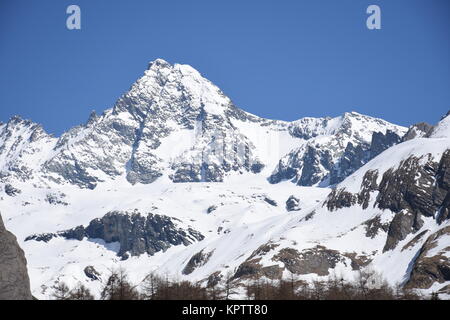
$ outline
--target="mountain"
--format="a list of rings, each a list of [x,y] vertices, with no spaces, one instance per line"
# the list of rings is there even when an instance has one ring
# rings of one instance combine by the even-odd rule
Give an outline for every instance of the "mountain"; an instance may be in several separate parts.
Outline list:
[[[238,108],[222,91],[191,67],[157,59],[149,64],[148,69],[114,105],[100,115],[93,112],[85,124],[72,128],[59,137],[48,135],[41,126],[17,117],[0,126],[0,201],[6,225],[17,237],[27,257],[33,295],[39,298],[50,298],[53,286],[64,280],[70,287],[80,282],[97,293],[109,269],[121,266],[130,271],[131,280],[139,283],[149,271],[204,283],[231,274],[234,281],[243,282],[255,277],[278,278],[292,276],[308,281],[337,273],[351,280],[360,270],[372,268],[378,271],[392,284],[398,283],[427,293],[440,290],[445,294],[450,281],[444,260],[448,258],[448,216],[447,151],[449,147],[448,116],[436,126],[421,124],[406,128],[353,112],[334,118],[305,118],[290,122],[260,118]]]

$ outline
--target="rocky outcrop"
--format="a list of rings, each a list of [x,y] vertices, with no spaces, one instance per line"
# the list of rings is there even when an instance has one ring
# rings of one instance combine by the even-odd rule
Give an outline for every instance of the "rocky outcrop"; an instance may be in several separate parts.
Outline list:
[[[401,142],[401,137],[391,130],[387,130],[385,134],[381,132],[373,132],[370,144],[362,143],[355,146],[349,142],[344,153],[333,168],[330,174],[330,185],[334,185],[341,182],[365,164],[389,148]]]
[[[369,146],[365,143],[358,145],[354,146],[351,142],[349,142],[343,154],[338,161],[333,167],[330,173],[330,185],[336,184],[344,180],[348,176],[364,165],[369,159]]]
[[[308,274],[313,273],[321,276],[325,276],[329,274],[329,269],[334,269],[337,263],[342,260],[342,256],[338,251],[330,250],[320,246],[315,247],[317,248],[308,249],[301,252],[292,248],[283,248],[278,254],[274,256],[273,260],[283,262],[287,270],[294,274]]]
[[[107,243],[116,242],[120,242],[120,249],[118,255],[125,259],[130,255],[137,256],[145,253],[152,255],[160,251],[165,251],[171,246],[180,245],[182,244],[186,246],[194,242],[203,240],[204,236],[191,228],[185,229],[178,228],[174,223],[172,218],[166,216],[150,214],[143,216],[138,213],[131,213],[114,211],[108,213],[101,218],[92,220],[87,227],[79,226],[75,228],[59,232],[55,234],[48,234],[32,235],[26,238],[25,241],[31,240],[48,242],[53,238],[59,236],[68,239],[82,240],[85,237],[92,239],[102,239]]]
[[[32,298],[29,278],[27,270],[27,264],[23,250],[19,246],[16,238],[13,234],[6,230],[0,215],[0,300],[31,300]]]
[[[301,210],[300,204],[300,200],[294,196],[292,195],[287,199],[286,204],[286,210],[289,211],[297,211]]]
[[[406,238],[408,234],[418,231],[423,226],[422,216],[429,217],[436,217],[437,222],[439,223],[448,218],[448,212],[450,201],[450,190],[449,186],[450,180],[450,151],[446,151],[438,164],[431,157],[427,156],[419,158],[413,156],[402,162],[397,170],[388,170],[383,176],[379,189],[379,195],[377,199],[378,207],[382,209],[389,209],[397,214],[392,221],[388,233],[386,244],[383,250],[386,251],[394,248],[398,242]]]
[[[318,246],[300,251],[294,248],[284,248],[273,254],[271,260],[277,264],[271,265],[262,265],[261,261],[264,256],[268,255],[270,251],[275,250],[279,245],[275,243],[268,243],[261,246],[250,255],[238,268],[232,279],[242,278],[241,279],[265,277],[272,280],[281,279],[285,270],[297,275],[314,274],[321,276],[329,275],[330,271],[335,268],[338,263],[351,266],[352,270],[359,270],[367,265],[372,261],[367,256],[344,252],[344,253],[321,246]]]
[[[214,251],[209,252],[204,254],[203,250],[202,250],[191,257],[191,258],[186,265],[182,271],[182,274],[187,275],[191,274],[195,269],[204,265],[208,262]]]
[[[266,255],[271,251],[278,247],[280,245],[273,243],[266,243],[258,248],[241,264],[240,264],[232,278],[233,279],[254,279],[262,277],[265,277],[273,280],[277,279],[281,279],[283,272],[283,268],[277,265],[263,266],[261,263],[262,257]]]
[[[402,161],[397,168],[387,170],[383,175],[379,184],[377,183],[378,177],[378,170],[368,170],[363,177],[360,192],[356,194],[348,192],[344,188],[332,190],[324,204],[330,211],[360,205],[366,210],[371,200],[376,208],[392,210],[396,214],[389,225],[386,242],[383,251],[394,249],[398,243],[409,235],[421,229],[423,225],[423,217],[434,217],[439,225],[450,218],[450,150],[447,150],[438,162],[430,155],[425,155],[420,157],[412,156]],[[379,191],[376,199],[370,199],[374,191]],[[373,233],[369,232],[371,238]]]
[[[387,130],[385,134],[384,134],[380,132],[374,132],[372,136],[372,139],[369,152],[369,160],[373,159],[384,151],[393,146],[401,142],[401,137],[395,133],[390,130]]]
[[[434,128],[435,127],[425,122],[421,122],[410,127],[406,134],[402,137],[402,142],[408,141],[417,138],[423,137],[427,137],[430,135]]]
[[[365,235],[369,238],[374,238],[379,234],[380,230],[387,233],[389,229],[389,223],[382,223],[381,220],[380,216],[376,216],[376,217],[366,221],[364,224],[366,232]]]
[[[333,189],[324,204],[328,209],[330,211],[334,211],[339,209],[346,208],[354,206],[357,202],[358,197],[355,194],[348,192],[344,189]]]
[[[293,150],[281,159],[272,174],[268,179],[270,183],[277,183],[284,180],[290,180],[300,186],[325,186],[336,185],[385,150],[400,142],[404,132],[403,128],[397,127],[377,119],[371,119],[353,112],[346,113],[341,117],[333,119],[314,119],[310,118],[302,119],[290,126],[290,134],[305,140],[304,144]],[[307,127],[314,123],[314,128]]]
[[[366,256],[359,256],[355,253],[344,253],[318,245],[316,247],[303,250],[300,252],[293,248],[285,248],[279,251],[271,260],[282,262],[287,270],[292,273],[297,275],[312,274],[316,274],[320,276],[324,276],[329,275],[329,270],[335,268],[338,263],[342,263],[346,266],[348,262],[353,270],[358,270],[362,267],[366,266],[370,261]]]
[[[94,281],[101,280],[100,275],[100,273],[92,266],[87,266],[86,268],[85,266],[84,272],[86,276],[87,277],[91,280]]]
[[[442,283],[450,281],[450,259],[447,254],[450,250],[450,246],[441,248],[437,253],[433,254],[431,252],[437,248],[439,238],[450,237],[450,227],[446,227],[429,236],[419,251],[418,255],[413,264],[412,270],[409,278],[405,285],[406,288],[412,288],[427,289],[437,282],[438,283]]]
[[[4,189],[5,193],[9,196],[13,197],[21,193],[21,190],[20,190],[16,188],[10,184],[5,184]]]

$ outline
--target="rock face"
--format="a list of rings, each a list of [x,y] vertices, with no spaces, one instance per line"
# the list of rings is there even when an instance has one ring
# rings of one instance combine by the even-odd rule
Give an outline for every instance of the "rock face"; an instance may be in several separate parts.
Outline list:
[[[268,180],[272,183],[277,183],[284,180],[290,180],[300,186],[325,186],[337,184],[382,152],[401,141],[401,137],[404,133],[404,129],[392,125],[386,122],[368,117],[353,112],[346,113],[341,117],[333,119],[329,118],[319,119],[303,119],[291,125],[291,134],[305,140],[304,144],[283,157]],[[315,124],[315,129],[303,127],[306,125],[310,125]]]
[[[202,252],[204,251],[202,250],[191,257],[191,258],[186,265],[182,271],[182,274],[187,275],[191,274],[195,269],[204,265],[208,262],[212,255],[213,255],[214,251],[206,253]]]
[[[289,211],[297,211],[301,210],[300,204],[300,200],[294,196],[292,195],[291,195],[286,202],[286,210]]]
[[[370,193],[374,191],[379,192],[374,205],[381,209],[389,209],[396,214],[389,226],[387,239],[383,252],[395,248],[399,241],[404,240],[406,236],[419,230],[423,225],[423,217],[434,217],[437,212],[436,220],[439,224],[449,219],[450,201],[450,149],[442,155],[438,163],[429,154],[420,157],[412,156],[401,162],[397,169],[389,169],[383,175],[381,182],[377,185],[378,171],[367,171],[363,179],[360,192],[356,194],[348,192],[343,188],[333,190],[324,205],[331,211],[346,207],[351,207],[357,204],[362,205],[363,209],[367,208],[370,198]]]
[[[248,257],[238,268],[233,278],[235,279],[240,278],[244,279],[249,278],[256,278],[264,276],[270,279],[279,279],[283,276],[283,271],[287,270],[291,273],[297,275],[316,274],[320,276],[325,276],[329,275],[330,271],[335,268],[338,263],[347,264],[354,270],[358,270],[371,262],[366,256],[359,256],[354,253],[344,253],[321,246],[318,246],[300,251],[293,248],[284,248],[278,251],[276,249],[278,245],[273,243],[267,244],[261,246]],[[272,255],[270,260],[277,264],[266,266],[261,265],[261,259],[267,255]],[[280,262],[284,266],[279,266]]]
[[[28,275],[24,253],[18,244],[15,236],[6,230],[0,215],[0,300],[31,300],[32,298],[30,287],[30,283]]]
[[[450,259],[446,253],[450,250],[450,246],[438,252],[432,253],[433,249],[437,246],[437,242],[441,239],[450,237],[450,227],[446,227],[431,235],[430,235],[419,251],[418,256],[415,260],[413,266],[410,276],[406,284],[406,288],[414,288],[427,289],[436,283],[443,283],[450,280]]]
[[[434,128],[434,126],[424,122],[413,125],[413,126],[410,127],[406,134],[401,138],[403,142],[422,137],[429,137],[432,132]]]
[[[116,242],[120,242],[120,249],[118,255],[125,259],[128,257],[128,254],[135,256],[145,253],[152,255],[159,251],[166,251],[170,246],[182,244],[186,246],[196,241],[201,241],[204,237],[198,232],[190,228],[186,230],[177,228],[171,218],[160,215],[154,215],[150,213],[146,216],[143,216],[138,213],[130,213],[114,211],[108,213],[100,219],[95,219],[91,221],[87,227],[79,226],[75,228],[59,232],[56,234],[48,234],[32,235],[26,238],[25,241],[31,240],[48,242],[53,238],[59,236],[68,239],[72,239],[81,240],[85,237],[92,239],[102,239],[107,243]]]

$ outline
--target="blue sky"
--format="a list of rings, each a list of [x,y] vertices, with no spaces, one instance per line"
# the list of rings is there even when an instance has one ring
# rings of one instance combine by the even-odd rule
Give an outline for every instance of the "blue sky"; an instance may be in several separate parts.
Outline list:
[[[70,127],[85,122],[92,108],[100,113],[114,103],[144,71],[149,61],[159,57],[171,62],[190,64],[221,88],[240,108],[263,117],[291,120],[306,116],[334,116],[353,110],[404,125],[425,121],[434,123],[450,109],[450,0],[295,0],[290,1],[238,0],[162,0],[158,1],[42,0],[38,1],[0,0],[0,121],[6,121],[15,114],[43,124],[47,131],[58,135]],[[80,5],[82,15],[82,31],[66,30],[66,7],[71,4]],[[371,31],[366,28],[366,8],[371,4],[380,5],[382,12],[382,30]]]

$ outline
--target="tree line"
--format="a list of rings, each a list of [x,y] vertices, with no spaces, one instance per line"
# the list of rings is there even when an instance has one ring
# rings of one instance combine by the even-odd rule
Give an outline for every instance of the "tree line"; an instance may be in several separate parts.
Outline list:
[[[392,287],[376,273],[372,271],[361,271],[355,281],[348,281],[335,275],[325,280],[317,280],[310,283],[296,279],[293,275],[288,279],[273,281],[265,279],[254,279],[243,282],[233,278],[232,274],[228,273],[223,277],[210,282],[205,286],[198,282],[171,279],[167,276],[161,276],[151,272],[138,284],[132,284],[125,269],[111,270],[107,279],[103,284],[98,296],[103,300],[227,300],[237,298],[251,300],[410,300],[439,299],[438,293],[434,293],[430,296],[425,296],[413,290],[407,290],[399,286]],[[81,283],[71,289],[63,282],[59,282],[53,289],[52,298],[56,300],[93,300],[96,298],[87,287]]]

